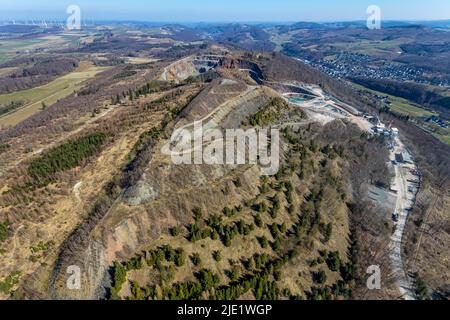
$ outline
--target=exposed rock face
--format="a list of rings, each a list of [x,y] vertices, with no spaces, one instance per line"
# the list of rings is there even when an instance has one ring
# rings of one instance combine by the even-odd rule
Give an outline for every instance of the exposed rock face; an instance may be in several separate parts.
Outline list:
[[[124,196],[125,196],[127,202],[131,205],[139,205],[143,203],[148,201],[155,200],[158,196],[159,195],[157,190],[155,190],[153,186],[140,181],[139,183],[134,186],[130,187],[126,192]]]
[[[101,298],[105,296],[105,292],[103,290],[102,282],[109,266],[105,262],[104,250],[102,245],[95,241],[91,241],[86,249],[76,256],[72,257],[71,263],[60,265],[54,272],[50,290],[50,295],[52,299],[65,300],[84,299],[88,300]],[[73,274],[70,271],[70,267],[76,266],[81,271],[80,278],[80,289],[71,289],[70,285]]]
[[[249,76],[258,84],[262,84],[264,77],[263,71],[261,69],[256,63],[249,61],[241,59],[235,59],[226,57],[220,60],[219,65],[221,68],[234,70],[233,69],[245,71],[249,72]]]
[[[169,81],[179,82],[193,76],[197,76],[206,72],[216,67],[219,60],[220,56],[210,55],[205,55],[203,56],[190,56],[178,61],[177,61],[165,68],[163,72],[160,77],[160,80]]]
[[[160,175],[157,171],[151,180],[146,178],[145,172],[142,179],[132,186],[125,190],[123,198],[128,204],[133,205],[139,205],[145,202],[156,200],[159,196],[161,191],[161,187],[159,177],[160,179]]]
[[[239,203],[244,196],[251,197],[258,195],[257,182],[259,178],[259,170],[255,167],[249,168],[240,175],[243,188],[248,194],[239,194],[228,175],[231,171],[224,168],[217,168],[211,169],[206,166],[186,166],[163,178],[162,183],[165,187],[159,199],[139,199],[142,203],[131,206],[124,202],[120,202],[112,207],[105,218],[92,233],[87,249],[71,259],[69,264],[79,266],[82,272],[82,290],[69,290],[64,286],[70,275],[65,273],[66,265],[62,266],[57,277],[54,297],[60,299],[96,299],[104,297],[108,291],[103,288],[110,285],[108,269],[114,261],[129,258],[143,246],[167,233],[169,228],[181,224],[187,224],[191,217],[192,208],[200,206],[207,207],[210,212],[220,211],[224,203]],[[140,180],[139,185],[143,194],[150,194],[151,186]],[[151,179],[151,167],[146,174],[147,179]],[[201,179],[201,175],[209,179]]]

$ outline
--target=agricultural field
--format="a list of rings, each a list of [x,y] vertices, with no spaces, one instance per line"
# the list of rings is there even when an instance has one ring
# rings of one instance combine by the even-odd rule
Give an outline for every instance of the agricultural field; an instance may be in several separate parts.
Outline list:
[[[447,129],[447,133],[446,135],[436,134],[435,136],[442,141],[447,144],[450,145],[450,133]]]
[[[27,50],[31,48],[31,47],[44,41],[40,39],[28,39],[26,40],[2,40],[0,43],[0,64],[7,62],[17,56],[18,54],[17,52],[21,50]]]
[[[393,111],[403,115],[407,115],[415,117],[426,117],[434,115],[438,115],[436,113],[429,111],[417,106],[405,99],[400,98],[398,97],[390,96],[390,98],[392,102],[391,104],[391,108]]]
[[[155,59],[143,57],[128,57],[127,59],[130,64],[135,64],[137,65],[142,64],[151,63],[155,61]]]
[[[388,97],[391,103],[390,108],[391,106],[391,111],[400,115],[414,117],[422,117],[437,116],[438,114],[423,108],[413,102],[409,101],[409,100],[394,96],[388,94],[373,90],[367,88],[358,84],[353,84],[354,87],[360,90],[363,90],[379,96],[384,96]]]
[[[109,67],[96,67],[88,62],[82,62],[77,69],[73,72],[58,78],[48,84],[27,90],[20,91],[9,94],[0,95],[0,105],[6,105],[15,101],[24,101],[24,106],[19,109],[8,114],[0,118],[0,127],[4,127],[14,125],[24,120],[34,114],[40,111],[43,107],[52,105],[59,100],[81,89],[87,80],[91,79]]]
[[[363,90],[379,96],[387,96],[390,102],[390,110],[395,114],[401,116],[408,116],[414,119],[418,126],[428,132],[441,141],[447,144],[450,144],[450,129],[441,128],[438,125],[426,123],[423,119],[433,116],[439,116],[437,113],[427,110],[408,100],[369,89],[357,84],[353,84],[354,87],[360,90]]]
[[[16,71],[16,67],[8,67],[4,68],[1,68],[0,71],[0,77],[3,76],[7,75],[14,71],[15,69]]]
[[[23,55],[28,54],[36,50],[47,50],[50,48],[56,48],[54,47],[62,48],[77,45],[80,35],[74,34],[66,34],[62,35],[52,35],[31,39],[16,39],[0,40],[0,64],[7,62],[13,59]]]
[[[339,50],[347,50],[356,53],[364,54],[368,54],[376,56],[378,55],[382,56],[388,54],[397,54],[401,51],[400,46],[401,45],[408,42],[410,40],[403,38],[399,38],[397,39],[388,41],[374,40],[362,40],[351,44],[345,43],[336,43],[332,45]]]
[[[426,123],[425,125],[424,123],[424,128],[434,136],[443,142],[449,145],[450,145],[450,129],[448,128],[442,128],[439,126],[433,123]]]

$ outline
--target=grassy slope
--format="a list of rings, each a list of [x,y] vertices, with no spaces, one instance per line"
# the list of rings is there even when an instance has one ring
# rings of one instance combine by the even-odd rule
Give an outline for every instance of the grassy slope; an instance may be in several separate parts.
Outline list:
[[[438,116],[438,114],[422,108],[413,102],[402,98],[390,95],[380,92],[369,89],[361,85],[353,83],[353,85],[356,89],[367,91],[380,96],[388,96],[391,102],[391,111],[400,115],[409,115],[410,117],[419,118],[428,117],[433,115]],[[430,132],[434,136],[446,144],[450,144],[450,130],[441,128],[430,128],[430,126],[421,124],[421,127]]]
[[[43,103],[48,106],[82,88],[85,82],[93,77],[100,72],[106,69],[105,67],[95,67],[87,63],[81,63],[79,67],[73,72],[58,78],[48,84],[38,87],[8,94],[0,95],[0,104],[6,104],[13,101],[23,101],[27,104],[18,110],[5,116],[0,119],[0,126],[14,125],[22,121],[40,111]]]
[[[62,47],[68,45],[76,45],[80,35],[74,34],[68,34],[66,35],[51,35],[43,37],[32,39],[16,39],[2,40],[0,44],[0,64],[7,62],[21,55],[20,51],[33,50],[39,48],[45,49],[48,48],[52,49],[53,48]]]
[[[391,109],[392,111],[401,115],[408,115],[414,117],[423,117],[435,115],[437,116],[438,114],[425,109],[410,101],[403,98],[398,97],[394,96],[381,92],[370,89],[358,84],[353,83],[353,85],[356,89],[367,91],[380,96],[388,96],[391,102]]]
[[[13,59],[17,54],[17,51],[30,49],[35,45],[43,42],[46,40],[36,39],[29,39],[25,40],[5,40],[1,42],[0,49],[0,63],[3,63]]]
[[[16,67],[9,67],[5,68],[1,68],[0,71],[0,76],[8,75],[8,74],[13,72],[13,71],[17,69]]]

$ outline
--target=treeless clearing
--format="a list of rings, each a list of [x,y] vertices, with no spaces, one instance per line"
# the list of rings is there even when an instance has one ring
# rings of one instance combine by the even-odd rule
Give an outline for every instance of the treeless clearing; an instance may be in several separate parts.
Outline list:
[[[0,71],[0,76],[4,76],[7,75],[17,69],[17,67],[8,67],[4,68],[1,68]]]
[[[75,71],[61,77],[45,85],[38,87],[8,94],[0,95],[0,104],[6,104],[15,101],[23,101],[27,104],[16,111],[6,115],[0,118],[0,127],[12,126],[17,124],[38,112],[42,109],[43,105],[49,106],[77,91],[81,89],[87,80],[92,78],[99,73],[107,69],[107,67],[95,67],[89,62],[83,61]]]
[[[157,61],[157,59],[150,58],[144,57],[128,57],[127,59],[129,63],[134,64],[140,64],[151,63]]]

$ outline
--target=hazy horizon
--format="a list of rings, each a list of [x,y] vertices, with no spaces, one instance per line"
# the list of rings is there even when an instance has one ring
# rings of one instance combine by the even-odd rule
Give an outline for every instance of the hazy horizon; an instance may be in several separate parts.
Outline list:
[[[119,21],[189,23],[228,23],[232,22],[251,23],[293,23],[301,21],[310,22],[340,22],[363,21],[368,17],[366,10],[369,5],[378,5],[381,9],[382,21],[434,21],[450,19],[450,2],[445,2],[438,0],[430,0],[425,3],[418,0],[399,0],[394,3],[388,0],[349,0],[344,3],[338,3],[332,0],[317,0],[313,2],[305,0],[248,0],[244,1],[230,0],[225,3],[216,1],[200,0],[183,1],[179,0],[166,1],[154,0],[130,0],[126,2],[115,0],[99,0],[95,1],[83,0],[67,1],[41,0],[38,5],[33,0],[0,0],[0,20],[64,20],[67,16],[66,10],[69,5],[75,4],[81,8],[82,20],[109,21]]]
[[[162,24],[189,24],[193,25],[204,24],[244,24],[255,25],[259,24],[278,25],[287,25],[299,23],[314,23],[321,24],[344,23],[365,23],[365,20],[304,20],[282,21],[263,21],[265,20],[257,21],[258,20],[252,21],[231,21],[212,21],[178,20],[161,20],[129,19],[98,19],[84,18],[82,22],[90,23],[88,22],[101,23],[132,23],[155,24],[159,25]],[[10,23],[14,22],[18,24],[22,23],[26,24],[32,22],[39,24],[43,22],[65,22],[64,18],[57,19],[55,18],[47,18],[42,20],[30,18],[17,19],[13,18],[8,19],[6,18],[0,18],[0,22],[5,23]],[[430,22],[450,22],[450,18],[446,19],[421,19],[411,20],[394,19],[384,20],[383,22],[413,23]]]

